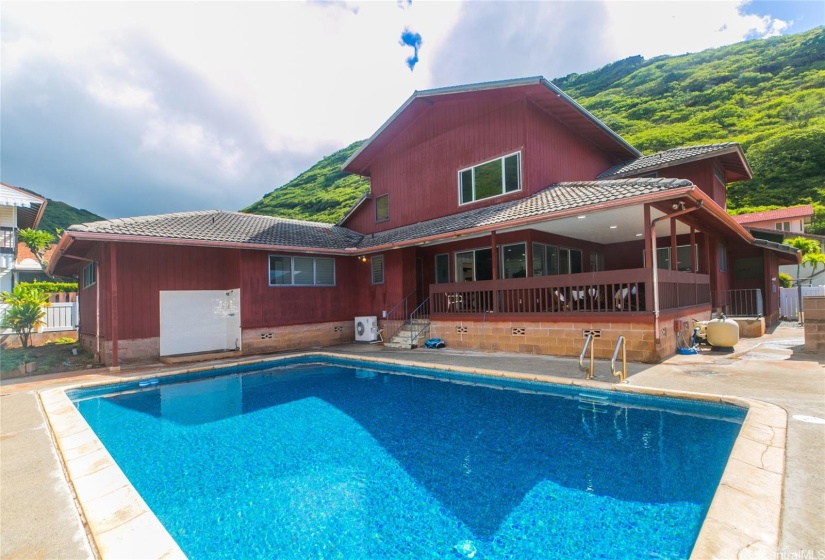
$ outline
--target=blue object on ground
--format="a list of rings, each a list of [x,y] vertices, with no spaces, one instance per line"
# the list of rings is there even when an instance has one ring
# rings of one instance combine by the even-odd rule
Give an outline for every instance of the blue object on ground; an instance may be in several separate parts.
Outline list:
[[[446,345],[443,339],[437,338],[427,339],[424,344],[426,348],[444,348]]]

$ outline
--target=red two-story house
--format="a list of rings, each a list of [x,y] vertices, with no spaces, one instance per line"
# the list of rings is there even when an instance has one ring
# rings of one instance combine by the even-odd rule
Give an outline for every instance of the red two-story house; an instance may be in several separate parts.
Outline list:
[[[725,212],[725,184],[752,177],[740,147],[734,143],[680,148],[645,157],[546,79],[537,77],[416,92],[343,166],[344,171],[370,177],[371,189],[336,226],[220,211],[173,214],[83,224],[68,228],[50,265],[52,273],[77,273],[81,283],[81,339],[108,363],[214,350],[228,350],[246,354],[329,345],[354,339],[353,317],[377,316],[387,337],[413,322],[412,333],[442,338],[449,347],[572,356],[579,354],[585,334],[593,333],[597,356],[609,357],[619,336],[626,337],[629,360],[655,362],[674,353],[692,318],[707,319],[713,310],[731,310],[745,299],[750,312],[774,321],[778,312],[777,265],[799,261],[794,248],[756,239]]]

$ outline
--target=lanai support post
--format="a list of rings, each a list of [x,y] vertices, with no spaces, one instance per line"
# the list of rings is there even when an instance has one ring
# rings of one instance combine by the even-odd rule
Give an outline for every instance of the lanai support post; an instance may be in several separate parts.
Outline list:
[[[112,359],[110,371],[120,371],[119,357],[118,312],[117,268],[116,247],[116,243],[109,243],[109,271],[110,293],[110,335],[112,347]]]

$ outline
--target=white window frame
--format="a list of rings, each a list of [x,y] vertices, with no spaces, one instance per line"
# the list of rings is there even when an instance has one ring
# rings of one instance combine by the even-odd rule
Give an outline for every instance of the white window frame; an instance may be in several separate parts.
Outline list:
[[[268,275],[268,285],[275,288],[298,287],[334,287],[336,284],[336,263],[334,257],[315,257],[300,255],[290,255],[270,254],[267,259]],[[289,267],[290,283],[272,283],[272,258],[289,259]],[[312,283],[295,283],[295,258],[302,259],[311,259],[313,264],[312,269]],[[318,283],[318,260],[330,261],[332,264],[332,283]]]
[[[370,262],[371,284],[375,285],[384,284],[385,280],[385,266],[384,255],[376,255],[371,257]],[[376,272],[380,270],[380,278],[377,277]]]
[[[82,288],[85,289],[95,284],[96,282],[96,262],[91,262],[84,267],[82,271]]]
[[[457,174],[459,206],[467,205],[484,200],[488,200],[523,190],[522,189],[522,161],[521,151],[517,151],[488,160],[466,168],[460,169]],[[476,190],[475,169],[496,161],[501,161],[501,166],[502,176],[501,193],[479,199],[476,194]],[[518,165],[517,180],[517,187],[511,190],[507,190],[505,161],[512,156],[516,156]],[[462,201],[463,188],[462,181],[462,172],[471,171],[472,183],[472,199],[468,201]]]

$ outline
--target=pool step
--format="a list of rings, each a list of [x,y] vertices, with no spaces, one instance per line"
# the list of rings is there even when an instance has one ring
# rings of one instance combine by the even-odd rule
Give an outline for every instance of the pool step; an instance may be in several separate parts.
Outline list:
[[[607,413],[608,397],[606,396],[582,393],[581,393],[576,397],[580,404],[579,404],[578,409],[596,413]]]

